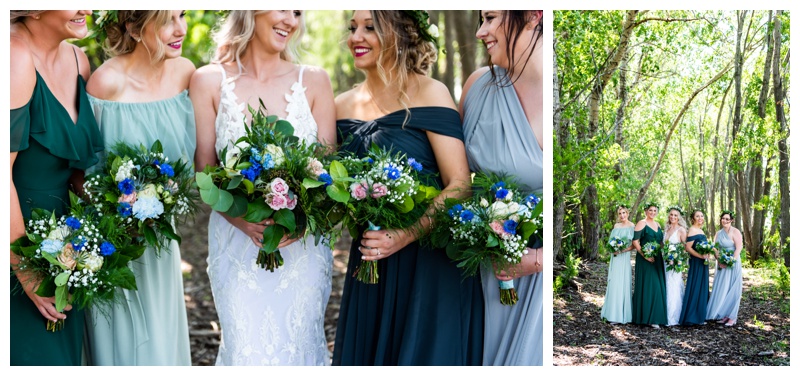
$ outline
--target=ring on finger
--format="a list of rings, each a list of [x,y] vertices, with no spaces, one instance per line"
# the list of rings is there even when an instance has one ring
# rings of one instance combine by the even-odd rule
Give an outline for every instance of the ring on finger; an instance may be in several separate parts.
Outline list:
[[[377,248],[376,247],[377,255],[380,256],[381,254],[381,253],[379,249]]]

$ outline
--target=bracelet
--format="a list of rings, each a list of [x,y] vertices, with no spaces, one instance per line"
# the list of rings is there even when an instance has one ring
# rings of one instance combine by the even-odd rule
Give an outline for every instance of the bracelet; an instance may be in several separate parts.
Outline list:
[[[539,266],[542,264],[538,262],[538,248],[536,249],[534,249],[534,264],[535,266]]]

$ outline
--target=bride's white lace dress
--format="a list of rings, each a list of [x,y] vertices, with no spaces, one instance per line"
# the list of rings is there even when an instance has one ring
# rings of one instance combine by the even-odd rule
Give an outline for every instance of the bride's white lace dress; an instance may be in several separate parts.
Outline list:
[[[215,365],[330,365],[330,360],[324,333],[324,316],[331,289],[332,251],[322,244],[315,246],[313,236],[280,249],[285,264],[273,272],[257,267],[256,262],[258,249],[251,239],[216,212],[212,212],[209,220],[208,235],[209,251],[208,260],[208,273],[222,332],[222,339]],[[220,103],[215,124],[217,153],[244,135],[245,103],[239,103],[234,91],[235,79],[229,79],[222,68]],[[297,79],[285,96],[288,103],[286,119],[295,127],[295,135],[310,142],[316,141],[317,126],[312,116],[302,83],[303,66]]]
[[[666,270],[666,263],[665,266],[666,290],[667,315],[668,325],[678,325],[680,320],[684,291],[684,283],[682,273]],[[677,228],[667,240],[668,243],[673,244],[679,244],[681,242]]]

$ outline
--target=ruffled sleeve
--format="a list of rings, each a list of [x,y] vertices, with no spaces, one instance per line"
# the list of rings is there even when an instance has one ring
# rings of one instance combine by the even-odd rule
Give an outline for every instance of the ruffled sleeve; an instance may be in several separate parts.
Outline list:
[[[636,231],[635,229],[634,234],[632,240],[640,240],[643,235],[644,231],[644,229]]]
[[[18,152],[26,149],[29,147],[30,127],[31,118],[30,113],[30,102],[22,107],[10,110],[10,144],[11,152]]]
[[[53,155],[68,161],[68,166],[73,169],[85,170],[98,162],[100,158],[95,154],[103,150],[103,140],[90,106],[85,90],[85,83],[82,77],[78,76],[78,120],[73,124],[70,117],[63,114],[65,110],[55,98],[49,99],[54,95],[45,87],[35,89],[31,107],[41,109],[37,111],[30,111],[30,129],[31,137],[47,149]],[[44,85],[37,71],[37,86]],[[39,106],[33,106],[38,102]]]

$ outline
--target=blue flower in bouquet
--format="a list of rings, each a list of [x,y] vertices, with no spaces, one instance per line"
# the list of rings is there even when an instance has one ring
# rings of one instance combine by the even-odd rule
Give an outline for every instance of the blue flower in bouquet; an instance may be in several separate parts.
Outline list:
[[[72,244],[73,249],[78,252],[82,250],[86,243],[86,241],[85,239],[81,239],[78,241],[73,241]]]
[[[409,158],[408,160],[408,164],[415,170],[417,171],[421,171],[423,168],[422,164],[418,162],[413,158]]]
[[[506,186],[505,182],[501,181],[500,181],[496,183],[491,187],[492,192],[496,192],[500,189],[505,187]]]
[[[512,234],[516,233],[516,229],[518,224],[516,221],[510,219],[505,221],[503,225],[504,229],[507,233]]]
[[[462,211],[463,207],[461,204],[457,204],[452,207],[452,208],[448,210],[448,214],[450,217],[454,217],[458,215]]]
[[[121,202],[120,204],[119,202],[117,209],[119,214],[123,217],[128,217],[133,214],[132,213],[132,208],[130,204],[125,202]]]
[[[468,210],[463,210],[460,215],[460,220],[462,223],[466,223],[472,221],[474,218],[474,214],[472,211]]]
[[[74,217],[71,216],[67,218],[65,222],[67,226],[74,230],[80,229],[81,225],[81,224],[79,220]]]
[[[390,165],[386,167],[385,166],[383,170],[388,173],[387,174],[388,178],[395,180],[401,177],[401,171],[394,166],[394,165],[390,164]]]
[[[118,187],[121,193],[127,195],[131,194],[135,191],[135,187],[134,182],[129,178],[127,178],[118,183]]]
[[[275,167],[275,161],[273,160],[273,156],[269,154],[265,154],[262,159],[261,162],[261,167],[264,169],[271,169]]]
[[[116,249],[112,243],[106,241],[102,243],[100,247],[100,251],[101,255],[105,256],[109,256],[113,254],[116,250]]]
[[[171,165],[165,163],[160,165],[160,170],[162,174],[167,176],[168,177],[173,177],[174,175],[174,170]]]
[[[146,197],[142,198],[140,197],[134,204],[132,208],[132,213],[137,219],[142,220],[153,218],[158,218],[164,211],[164,207],[162,203],[155,197]]]
[[[499,188],[501,189],[498,189],[495,195],[496,198],[501,200],[505,199],[508,195],[509,191],[508,190],[504,188]]]
[[[374,161],[371,157],[367,157],[365,160],[366,162],[371,164],[375,162]]]
[[[44,239],[40,245],[39,249],[43,252],[50,253],[48,254],[55,255],[60,252],[64,245],[62,241],[50,239]]]
[[[260,164],[256,163],[254,163],[249,167],[241,172],[243,176],[247,179],[251,181],[255,181],[257,176],[261,173],[262,168]]]
[[[530,194],[525,198],[525,202],[528,206],[533,207],[535,207],[540,202],[540,198],[538,197],[534,194]]]
[[[324,182],[326,187],[332,184],[333,184],[333,180],[330,174],[326,173],[319,174],[318,181]]]

